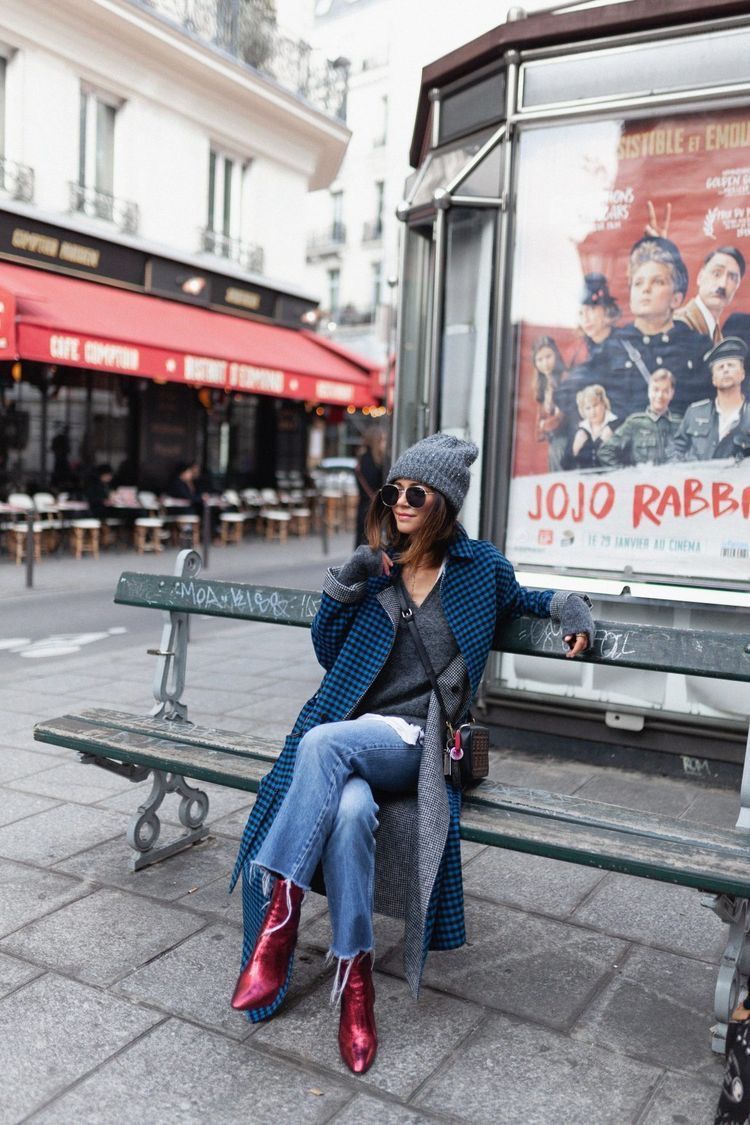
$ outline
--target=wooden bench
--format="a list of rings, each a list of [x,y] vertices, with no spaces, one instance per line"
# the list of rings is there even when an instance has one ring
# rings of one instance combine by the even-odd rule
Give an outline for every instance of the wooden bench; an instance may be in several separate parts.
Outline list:
[[[151,795],[132,817],[127,839],[135,852],[134,871],[196,843],[207,835],[208,796],[184,778],[254,792],[282,747],[253,733],[241,734],[191,725],[183,699],[190,614],[197,614],[303,627],[310,626],[321,596],[314,592],[199,579],[200,555],[187,550],[180,553],[173,577],[126,572],[119,579],[115,603],[162,610],[165,618],[157,659],[153,693],[156,701],[150,718],[104,709],[91,709],[42,722],[35,727],[35,739],[79,751],[81,759],[139,782],[152,776]],[[750,912],[750,768],[746,761],[737,827],[720,830],[657,814],[487,780],[465,794],[461,831],[463,839],[695,888],[703,893],[703,900],[729,927],[729,939],[719,971],[715,997],[714,1050],[723,1051],[727,1021],[750,969]],[[603,665],[722,678],[747,683],[750,678],[750,635],[598,622],[593,650],[584,658]],[[501,652],[564,659],[559,629],[547,620],[524,618],[498,629],[493,647]],[[186,833],[161,846],[158,807],[170,791],[181,796],[179,816]]]

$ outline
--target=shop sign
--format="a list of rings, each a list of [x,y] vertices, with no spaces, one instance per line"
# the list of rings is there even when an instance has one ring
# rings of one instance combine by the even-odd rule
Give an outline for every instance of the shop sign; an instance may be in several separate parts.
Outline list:
[[[521,136],[512,307],[516,343],[512,471],[505,550],[514,563],[601,572],[746,581],[750,556],[750,381],[742,378],[750,363],[750,274],[750,113],[738,110],[648,120],[588,122],[529,131]],[[712,349],[729,336],[740,342],[724,346],[724,359],[735,360],[727,376]]]
[[[355,397],[355,390],[353,386],[348,384],[321,380],[316,381],[315,398],[320,401],[324,402],[347,403],[351,402]]]
[[[213,306],[235,312],[256,314],[270,318],[274,316],[277,294],[270,290],[255,286],[248,286],[237,280],[230,280],[225,277],[214,276],[211,286],[211,302]]]
[[[0,211],[0,258],[37,263],[49,269],[121,282],[138,286],[143,286],[146,255],[133,249],[94,239],[84,234],[36,221],[27,217]]]
[[[43,362],[114,372],[226,391],[265,394],[302,401],[308,400],[363,405],[369,404],[370,397],[367,389],[331,380],[320,380],[312,376],[225,360],[216,357],[177,353],[154,347],[100,339],[79,334],[54,331],[31,324],[23,323],[19,326],[20,351],[26,358]],[[0,305],[3,299],[0,291]]]

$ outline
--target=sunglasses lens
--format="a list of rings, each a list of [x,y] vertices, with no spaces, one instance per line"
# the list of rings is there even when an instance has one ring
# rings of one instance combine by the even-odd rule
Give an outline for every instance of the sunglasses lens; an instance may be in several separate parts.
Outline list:
[[[424,490],[417,486],[411,486],[406,489],[405,495],[407,503],[414,508],[420,508],[425,505],[426,495]]]
[[[393,507],[397,504],[399,496],[399,490],[394,484],[388,484],[382,487],[380,494],[383,504],[389,507]]]

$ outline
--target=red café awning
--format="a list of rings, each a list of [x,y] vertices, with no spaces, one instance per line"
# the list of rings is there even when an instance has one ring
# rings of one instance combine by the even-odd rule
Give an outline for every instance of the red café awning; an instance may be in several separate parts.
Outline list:
[[[249,320],[108,286],[0,262],[0,359],[25,359],[227,390],[270,395],[293,399],[362,407],[375,404],[377,397],[373,392],[376,367],[367,360],[329,344],[312,333]]]

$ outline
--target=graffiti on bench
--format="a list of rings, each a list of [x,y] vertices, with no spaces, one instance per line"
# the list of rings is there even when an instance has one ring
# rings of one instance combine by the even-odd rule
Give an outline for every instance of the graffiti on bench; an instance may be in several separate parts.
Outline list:
[[[302,626],[311,624],[320,603],[320,593],[313,591],[279,588],[183,577],[168,577],[127,572],[120,577],[116,601],[121,604],[143,605],[168,610],[195,612],[210,615],[293,624]]]

